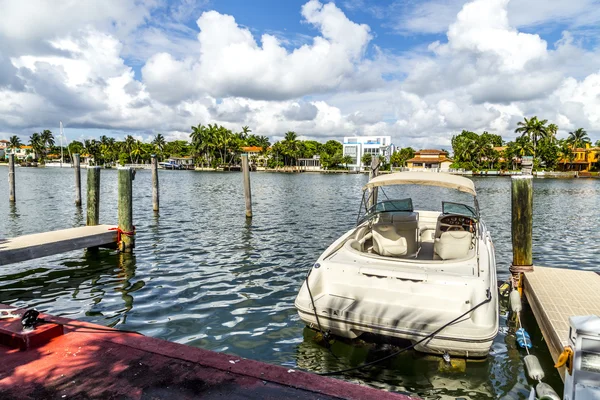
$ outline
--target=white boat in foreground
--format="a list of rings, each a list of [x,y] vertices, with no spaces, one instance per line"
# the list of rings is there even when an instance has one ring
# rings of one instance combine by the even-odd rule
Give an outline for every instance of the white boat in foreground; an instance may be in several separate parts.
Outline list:
[[[364,187],[361,208],[365,213],[356,226],[328,247],[312,267],[296,298],[295,305],[302,320],[310,327],[344,337],[355,338],[365,333],[409,339],[418,351],[466,357],[483,357],[487,355],[498,330],[498,305],[495,254],[491,237],[480,217],[474,184],[470,179],[443,173],[401,172],[375,177]],[[473,206],[440,200],[442,207],[441,211],[425,210],[413,210],[412,198],[378,201],[385,187],[408,184],[445,187],[473,195]]]

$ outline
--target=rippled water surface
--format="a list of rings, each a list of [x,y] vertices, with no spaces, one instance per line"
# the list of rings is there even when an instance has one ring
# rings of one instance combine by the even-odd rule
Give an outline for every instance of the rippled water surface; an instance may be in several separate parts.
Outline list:
[[[241,174],[182,171],[160,171],[161,199],[160,217],[152,213],[150,171],[138,171],[134,184],[134,215],[137,232],[135,254],[127,255],[107,250],[91,253],[79,251],[0,268],[0,302],[42,310],[54,314],[142,332],[150,336],[263,361],[315,371],[335,370],[376,359],[398,348],[390,344],[336,341],[332,348],[338,359],[313,340],[314,333],[303,326],[292,303],[308,268],[330,243],[355,224],[361,189],[368,177],[361,175],[282,174],[252,173],[253,222],[245,222]],[[522,352],[516,349],[513,336],[507,333],[510,323],[502,316],[501,329],[488,360],[468,363],[450,370],[440,364],[439,359],[411,352],[364,371],[348,373],[344,378],[382,388],[413,393],[428,399],[457,398],[526,398],[529,384],[523,372]],[[600,180],[534,180],[534,259],[538,265],[596,270],[599,253]],[[7,180],[0,179],[0,238],[84,225],[85,211],[75,207],[73,169],[17,169],[17,206],[9,206]],[[496,245],[499,278],[507,278],[510,261],[510,180],[506,178],[481,178],[475,180],[481,208]],[[102,170],[101,223],[115,223],[117,218],[116,170]],[[560,391],[561,385],[531,315],[523,321],[536,341],[534,351],[542,359],[548,382]],[[416,206],[440,208],[440,195],[452,200],[460,195],[441,189],[434,196],[414,187],[406,187]],[[0,178],[8,171],[0,166]]]

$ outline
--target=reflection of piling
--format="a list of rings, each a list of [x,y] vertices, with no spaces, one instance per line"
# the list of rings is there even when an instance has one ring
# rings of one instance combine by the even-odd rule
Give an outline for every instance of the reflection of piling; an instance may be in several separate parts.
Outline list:
[[[80,207],[82,203],[81,198],[81,182],[80,159],[80,155],[78,154],[73,154],[73,161],[75,172],[75,205]]]
[[[241,156],[242,169],[243,173],[244,189],[245,196],[246,218],[252,218],[252,212],[251,189],[250,182],[249,165],[248,156],[249,155],[245,154]]]
[[[153,211],[158,212],[159,210],[159,190],[158,167],[158,161],[156,155],[151,156],[152,167],[151,165],[152,173],[152,191],[153,207]]]
[[[100,178],[101,166],[94,166],[92,167],[88,167],[87,172],[87,216],[86,225],[90,226],[99,224],[100,194]]]
[[[133,169],[128,167],[120,167],[118,170],[118,228],[121,236],[119,246],[120,250],[124,252],[131,252],[134,247],[134,231],[132,205],[132,191]]]
[[[530,175],[522,175],[511,177],[512,223],[512,237],[513,259],[510,269],[513,274],[522,272],[533,271],[532,246],[532,229],[533,207],[533,177]]]
[[[371,165],[369,173],[369,181],[378,176],[379,162],[379,161],[378,157],[373,157],[371,161]],[[370,209],[373,205],[377,204],[378,187],[371,188],[372,192],[368,203],[368,209]]]
[[[9,171],[8,175],[9,181],[9,201],[13,203],[16,201],[15,190],[15,163],[14,154],[9,154]]]

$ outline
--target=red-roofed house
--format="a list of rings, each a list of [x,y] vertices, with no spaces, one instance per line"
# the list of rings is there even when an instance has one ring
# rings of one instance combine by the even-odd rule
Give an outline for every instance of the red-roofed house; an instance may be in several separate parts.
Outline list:
[[[446,151],[434,149],[424,149],[415,152],[415,157],[407,160],[407,167],[413,169],[449,169],[453,161],[448,158],[448,154]]]

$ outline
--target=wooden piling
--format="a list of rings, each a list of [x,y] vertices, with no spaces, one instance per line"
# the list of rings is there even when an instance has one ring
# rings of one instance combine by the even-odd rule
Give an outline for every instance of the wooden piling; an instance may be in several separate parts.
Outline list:
[[[135,244],[134,237],[133,212],[132,209],[132,191],[133,169],[129,167],[118,167],[118,227],[121,233],[119,246],[119,250],[123,252],[132,252]]]
[[[73,154],[73,161],[75,172],[75,204],[76,206],[80,206],[82,205],[81,196],[81,178],[80,159],[80,155],[78,154]]]
[[[87,216],[86,225],[91,226],[99,224],[99,216],[100,194],[100,176],[101,166],[94,166],[92,167],[88,167],[87,172]]]
[[[246,218],[252,218],[252,210],[251,191],[250,180],[248,155],[244,153],[241,157],[242,168],[243,174],[244,187],[245,199],[245,208]]]
[[[533,196],[533,175],[511,176],[512,224],[511,223],[512,236],[513,259],[510,269],[513,274],[524,272],[533,271],[532,242]]]
[[[159,210],[159,190],[158,167],[158,161],[156,155],[151,155],[152,169],[152,177],[153,211],[158,212]]]
[[[15,188],[15,155],[11,153],[10,155],[9,153],[9,170],[8,174],[9,186],[9,201],[13,203],[16,201]]]
[[[377,156],[373,156],[371,160],[371,165],[369,173],[369,181],[378,176],[379,162],[379,160]],[[369,199],[368,205],[368,209],[369,209],[374,206],[373,205],[377,204],[378,188],[376,187],[372,189],[371,188],[372,192]]]

